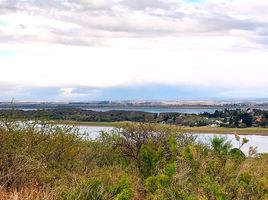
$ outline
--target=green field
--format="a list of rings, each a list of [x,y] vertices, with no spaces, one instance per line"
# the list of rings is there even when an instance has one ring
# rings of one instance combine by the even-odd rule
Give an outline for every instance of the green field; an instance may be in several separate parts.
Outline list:
[[[206,126],[196,127],[187,127],[177,126],[183,131],[181,132],[198,133],[204,133],[223,134],[234,134],[235,132],[242,135],[253,135],[251,134],[258,135],[267,135],[268,137],[268,128],[255,127],[245,128],[235,128],[215,127],[210,127]],[[56,124],[62,124],[78,126],[106,126],[117,127],[126,123],[134,123],[132,122],[87,122],[69,121],[57,121]],[[164,125],[167,126],[176,126],[174,125]]]

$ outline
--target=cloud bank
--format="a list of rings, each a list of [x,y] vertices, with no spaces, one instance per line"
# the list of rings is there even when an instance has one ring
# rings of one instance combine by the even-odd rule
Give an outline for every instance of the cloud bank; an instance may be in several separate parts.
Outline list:
[[[268,56],[267,50],[268,44],[268,2],[264,0],[210,0],[194,1],[172,0],[56,0],[0,0],[0,65],[1,69],[0,82],[1,94],[0,99],[9,99],[13,97],[20,99],[34,98],[46,99],[46,95],[53,99],[83,99],[87,100],[119,98],[119,93],[124,98],[158,98],[174,90],[174,95],[166,95],[172,98],[187,98],[246,97],[267,97],[268,69],[266,65]],[[156,96],[153,88],[163,86],[162,91]],[[130,88],[136,85],[140,93]],[[201,94],[195,94],[192,88],[196,88]],[[113,90],[117,95],[105,95]],[[82,88],[92,89],[78,92]],[[188,88],[187,92],[182,92],[182,88]]]

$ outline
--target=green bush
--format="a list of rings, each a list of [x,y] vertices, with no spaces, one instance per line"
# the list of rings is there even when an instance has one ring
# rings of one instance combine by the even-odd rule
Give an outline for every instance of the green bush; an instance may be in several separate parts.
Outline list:
[[[134,195],[134,193],[128,177],[126,175],[122,176],[118,182],[113,182],[113,185],[108,185],[104,180],[102,181],[94,178],[86,180],[79,181],[74,187],[70,189],[68,188],[63,189],[59,197],[59,200],[126,200],[131,199]]]
[[[10,199],[11,191],[39,193],[38,197],[44,197],[46,193],[52,194],[50,199],[69,200],[95,200],[121,200],[138,199],[197,200],[207,199],[218,200],[248,199],[255,200],[268,200],[268,158],[266,154],[246,157],[240,149],[246,140],[239,143],[239,148],[232,148],[229,142],[222,138],[212,138],[210,146],[195,142],[194,138],[181,133],[181,131],[172,126],[164,126],[148,124],[140,124],[130,123],[109,133],[102,133],[97,140],[86,140],[72,127],[65,127],[53,126],[42,122],[42,126],[37,123],[25,123],[22,127],[21,123],[4,121],[0,126],[0,194],[5,193],[5,199]]]

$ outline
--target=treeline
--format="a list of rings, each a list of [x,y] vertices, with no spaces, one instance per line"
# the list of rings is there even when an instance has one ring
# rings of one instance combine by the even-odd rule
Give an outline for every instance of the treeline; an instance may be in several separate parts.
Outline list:
[[[116,110],[104,112],[100,112],[73,108],[59,108],[58,109],[54,109],[32,110],[28,111],[20,110],[0,110],[0,117],[5,118],[11,117],[19,119],[36,119],[59,120],[71,120],[75,121],[106,122],[124,121],[145,122],[152,122],[157,118],[157,114],[150,113],[138,111],[120,111]]]
[[[237,109],[233,110],[225,109],[223,110],[217,110],[213,113],[206,112],[198,114],[188,114],[170,113],[166,113],[161,114],[165,123],[177,124],[187,126],[211,126],[226,127],[235,128],[258,127],[268,127],[268,110],[248,109]]]
[[[29,111],[17,110],[0,110],[0,118],[25,119],[34,119],[57,120],[85,121],[92,122],[107,122],[128,121],[139,122],[162,123],[173,124],[185,126],[214,126],[229,127],[236,128],[234,127],[242,128],[255,126],[256,127],[268,127],[268,111],[266,110],[249,109],[223,110],[217,110],[213,113],[188,114],[176,113],[159,113],[161,114],[138,111],[125,111],[115,110],[104,112],[99,112],[95,111],[72,108],[60,108],[56,109],[32,110]]]
[[[267,127],[268,125],[268,111],[266,110],[251,109],[243,110],[239,109],[233,110],[231,110],[226,109],[221,111],[216,110],[213,114],[208,113],[204,113],[203,116],[205,116],[209,118],[214,118],[222,120],[222,126],[235,127],[245,127],[258,126]]]
[[[25,124],[7,121],[3,121],[0,126],[0,199],[21,199],[28,200],[32,199],[39,200],[43,199],[58,200],[176,200],[198,200],[202,199],[221,200],[247,199],[256,200],[266,200],[268,196],[268,155],[257,155],[254,147],[250,149],[248,157],[240,149],[247,140],[236,136],[239,145],[235,148],[224,138],[215,137],[206,145],[199,142],[192,136],[184,134],[172,126],[130,123],[112,132],[102,133],[97,140],[84,140],[77,130],[67,127],[59,127],[45,124],[34,127],[33,123]]]

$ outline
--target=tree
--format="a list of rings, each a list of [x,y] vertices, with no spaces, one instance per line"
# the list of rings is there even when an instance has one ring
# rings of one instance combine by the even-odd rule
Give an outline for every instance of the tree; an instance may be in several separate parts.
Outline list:
[[[253,122],[253,118],[252,115],[251,115],[248,113],[243,113],[241,117],[243,123],[246,124],[247,127],[251,127]]]

